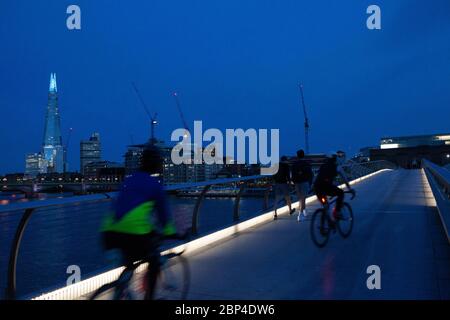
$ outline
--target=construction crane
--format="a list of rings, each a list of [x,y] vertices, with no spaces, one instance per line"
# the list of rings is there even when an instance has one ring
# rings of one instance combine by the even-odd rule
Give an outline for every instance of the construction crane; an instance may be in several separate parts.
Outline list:
[[[130,133],[130,139],[131,145],[134,145],[134,139],[133,134]]]
[[[157,114],[156,112],[152,115],[149,110],[138,89],[134,82],[131,82],[132,86],[140,102],[148,116],[151,122],[151,137],[150,142],[153,146],[156,142],[155,137],[155,127],[157,124]]]
[[[184,116],[182,111],[180,102],[178,93],[175,90],[172,95],[174,96],[177,108],[181,119],[185,130],[186,130],[185,137],[187,137],[187,133],[190,131]]]
[[[302,106],[304,115],[304,120],[305,140],[305,150],[306,154],[309,154],[309,121],[307,115],[305,103],[304,101],[303,84],[300,83],[299,86],[300,91],[301,101]]]
[[[63,150],[64,156],[64,172],[67,172],[68,168],[67,156],[67,152],[69,147],[71,136],[73,130],[72,126],[70,129],[69,127],[69,131],[68,133],[66,142]]]

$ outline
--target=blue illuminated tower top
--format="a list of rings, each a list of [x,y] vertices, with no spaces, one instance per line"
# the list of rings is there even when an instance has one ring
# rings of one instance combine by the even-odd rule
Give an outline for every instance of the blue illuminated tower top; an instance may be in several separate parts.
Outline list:
[[[56,74],[57,73],[51,73],[50,78],[49,92],[53,93],[57,93],[56,75]]]
[[[52,73],[50,76],[50,80],[47,106],[45,122],[45,126],[43,142],[43,151],[44,157],[48,162],[49,170],[52,172],[63,172],[64,161],[62,141],[60,125],[60,116],[58,102],[56,78],[56,74]]]

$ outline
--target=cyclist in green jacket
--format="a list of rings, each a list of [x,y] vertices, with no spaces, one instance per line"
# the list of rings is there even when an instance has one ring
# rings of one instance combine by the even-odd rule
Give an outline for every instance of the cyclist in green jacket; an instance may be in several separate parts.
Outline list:
[[[145,260],[149,262],[147,290],[145,298],[152,299],[157,277],[160,269],[158,248],[160,236],[176,236],[176,230],[171,216],[166,204],[165,193],[160,179],[157,175],[161,173],[163,161],[158,149],[152,145],[143,151],[140,169],[124,180],[121,186],[118,197],[115,202],[113,212],[105,218],[102,230],[104,245],[106,249],[120,249],[126,267],[133,267],[134,261]]]

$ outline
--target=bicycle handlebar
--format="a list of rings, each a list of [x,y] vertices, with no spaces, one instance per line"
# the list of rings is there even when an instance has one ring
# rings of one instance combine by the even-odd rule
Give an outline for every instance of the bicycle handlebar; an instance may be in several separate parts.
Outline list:
[[[349,190],[343,192],[346,193],[352,194],[351,200],[353,200],[356,196],[356,191],[353,189]]]

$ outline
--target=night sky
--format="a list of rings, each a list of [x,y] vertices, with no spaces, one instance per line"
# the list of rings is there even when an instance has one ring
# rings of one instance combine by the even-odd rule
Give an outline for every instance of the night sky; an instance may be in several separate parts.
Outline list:
[[[136,83],[150,108],[159,114],[158,138],[169,141],[172,130],[182,126],[171,91],[178,90],[185,116],[192,128],[194,120],[203,120],[204,128],[280,128],[281,154],[292,154],[303,145],[303,116],[299,104],[298,81],[303,82],[310,120],[310,144],[313,152],[327,152],[339,149],[352,153],[365,146],[377,145],[381,136],[450,132],[450,0],[292,1],[235,0],[219,1],[145,0],[139,1],[83,0],[1,0],[0,5],[0,173],[24,171],[25,153],[40,151],[42,142],[50,72],[57,74],[63,141],[70,127],[74,127],[69,150],[70,170],[79,170],[79,142],[97,131],[101,135],[104,159],[122,162],[127,144],[145,142],[149,137],[149,121],[131,87],[131,80]],[[80,5],[82,13],[82,31],[71,31],[66,28],[66,7],[71,4]],[[366,27],[366,8],[371,4],[380,5],[382,12],[382,30],[369,31]]]

